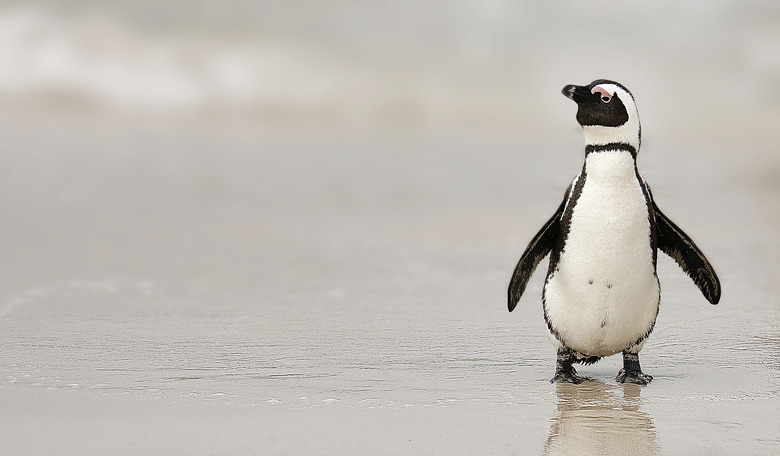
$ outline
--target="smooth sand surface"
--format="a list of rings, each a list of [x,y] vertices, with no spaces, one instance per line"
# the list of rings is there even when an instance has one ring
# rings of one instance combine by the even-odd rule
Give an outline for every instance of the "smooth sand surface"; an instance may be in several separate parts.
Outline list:
[[[3,251],[0,284],[0,438],[3,454],[605,454],[780,455],[780,317],[778,268],[776,159],[747,155],[724,144],[708,149],[656,143],[641,150],[638,164],[663,211],[693,237],[715,266],[724,287],[722,303],[712,307],[669,258],[659,257],[662,305],[656,328],[641,354],[642,367],[655,378],[648,387],[615,384],[619,356],[578,370],[593,380],[578,386],[550,384],[555,352],[546,335],[540,301],[544,262],[513,314],[506,311],[505,290],[514,265],[528,241],[555,208],[583,159],[578,136],[538,143],[514,137],[382,135],[285,137],[244,131],[215,134],[187,131],[83,131],[70,127],[41,133],[31,130],[5,132],[0,173]]]

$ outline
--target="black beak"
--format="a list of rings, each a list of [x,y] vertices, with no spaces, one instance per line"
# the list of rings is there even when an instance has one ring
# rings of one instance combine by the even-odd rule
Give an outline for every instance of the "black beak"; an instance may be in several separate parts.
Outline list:
[[[573,101],[578,102],[584,101],[590,97],[590,93],[587,87],[582,86],[570,85],[566,85],[562,90],[562,94]]]

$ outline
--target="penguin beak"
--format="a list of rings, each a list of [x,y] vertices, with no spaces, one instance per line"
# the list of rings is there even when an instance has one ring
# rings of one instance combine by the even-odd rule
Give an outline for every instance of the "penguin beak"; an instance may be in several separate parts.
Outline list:
[[[586,100],[590,97],[590,93],[587,87],[574,85],[566,85],[562,90],[562,94],[568,98],[578,103]]]

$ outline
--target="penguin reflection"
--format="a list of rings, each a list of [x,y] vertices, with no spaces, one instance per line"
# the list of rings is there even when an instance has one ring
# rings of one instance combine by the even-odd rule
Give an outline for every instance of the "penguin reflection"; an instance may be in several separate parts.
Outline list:
[[[558,406],[551,418],[544,455],[656,455],[660,454],[656,439],[653,421],[648,414],[639,410],[640,396],[640,387],[633,384],[610,386],[598,381],[587,381],[579,385],[564,383],[557,383]]]

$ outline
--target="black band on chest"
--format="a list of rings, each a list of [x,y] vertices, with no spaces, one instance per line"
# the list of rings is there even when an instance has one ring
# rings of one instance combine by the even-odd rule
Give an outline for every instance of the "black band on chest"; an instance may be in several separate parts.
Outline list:
[[[614,150],[626,151],[630,152],[633,157],[636,158],[637,152],[636,148],[631,145],[627,143],[617,142],[599,145],[587,145],[585,149],[586,155],[593,152],[601,152],[605,151]]]

